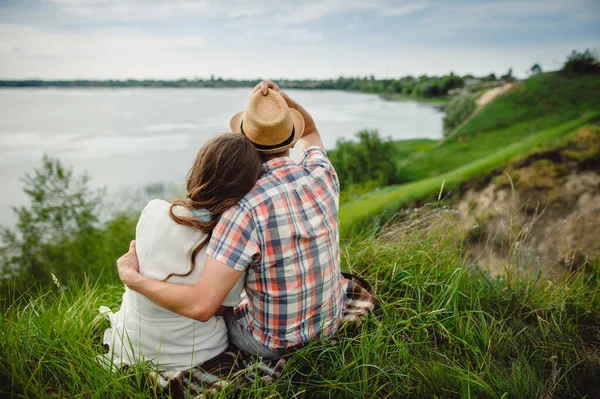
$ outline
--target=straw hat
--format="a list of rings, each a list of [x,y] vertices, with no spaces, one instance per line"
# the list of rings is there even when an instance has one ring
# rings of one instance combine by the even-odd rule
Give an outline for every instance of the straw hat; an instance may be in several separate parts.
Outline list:
[[[297,110],[289,108],[283,96],[269,88],[266,96],[259,91],[252,95],[247,106],[246,110],[234,115],[230,122],[231,132],[244,134],[255,146],[259,152],[269,154],[282,152],[292,147],[303,135],[305,124],[303,117]]]

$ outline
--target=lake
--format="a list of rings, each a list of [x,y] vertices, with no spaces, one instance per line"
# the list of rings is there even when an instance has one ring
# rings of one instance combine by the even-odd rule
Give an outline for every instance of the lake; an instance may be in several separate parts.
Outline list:
[[[10,224],[15,221],[9,206],[23,204],[26,200],[20,179],[25,173],[40,165],[43,154],[58,157],[64,164],[72,166],[76,174],[87,171],[91,178],[91,187],[106,187],[113,199],[155,183],[183,183],[187,172],[198,150],[204,141],[216,134],[228,131],[230,116],[244,109],[251,89],[47,89],[0,89],[0,177],[2,184],[2,194],[0,198],[0,224]],[[338,138],[350,138],[361,129],[378,129],[381,135],[396,139],[417,138],[442,138],[442,112],[432,105],[408,101],[404,102],[387,101],[375,95],[334,91],[311,91],[291,90],[287,93],[312,114],[328,148],[333,148]]]

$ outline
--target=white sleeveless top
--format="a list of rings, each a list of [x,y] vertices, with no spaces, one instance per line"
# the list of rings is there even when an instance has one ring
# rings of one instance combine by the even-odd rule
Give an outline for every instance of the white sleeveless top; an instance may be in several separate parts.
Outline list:
[[[204,362],[223,352],[228,346],[226,326],[221,316],[214,316],[206,322],[200,322],[174,313],[161,307],[137,292],[126,288],[120,310],[113,314],[105,306],[100,311],[107,314],[112,326],[104,332],[104,343],[110,347],[110,352],[104,357],[119,366],[148,361],[160,369],[183,370]],[[170,203],[162,200],[151,200],[144,209],[137,224],[136,235],[136,249],[139,262],[139,270],[141,274],[161,281],[171,273],[186,273],[191,269],[190,253],[194,246],[205,238],[205,234],[196,229],[176,224],[169,216]],[[196,284],[203,270],[207,255],[204,248],[197,256],[194,271],[187,277],[172,276],[167,282],[186,284]],[[244,275],[237,283],[223,303],[224,306],[235,306],[239,304],[244,284]],[[182,207],[176,207],[174,211],[179,215],[189,214],[188,210]]]

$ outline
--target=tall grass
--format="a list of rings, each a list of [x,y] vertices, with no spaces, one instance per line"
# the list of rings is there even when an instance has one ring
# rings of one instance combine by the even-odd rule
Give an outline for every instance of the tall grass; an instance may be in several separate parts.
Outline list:
[[[236,392],[227,389],[220,397],[396,398],[407,396],[421,398],[504,398],[597,397],[600,393],[600,359],[598,355],[600,332],[600,280],[597,266],[586,274],[580,271],[566,280],[542,281],[534,278],[522,279],[492,278],[467,261],[463,249],[462,234],[452,213],[440,209],[407,213],[403,221],[390,224],[380,232],[365,231],[342,248],[343,269],[362,275],[373,284],[381,303],[380,308],[359,327],[346,326],[334,339],[314,342],[292,355],[282,376],[273,385],[248,387]],[[103,331],[109,323],[97,315],[99,305],[117,306],[123,287],[116,283],[104,286],[85,284],[38,294],[30,303],[11,306],[0,318],[0,377],[5,394],[17,397],[152,397],[157,393],[146,386],[140,370],[112,373],[103,370],[93,359],[104,350],[100,344]]]

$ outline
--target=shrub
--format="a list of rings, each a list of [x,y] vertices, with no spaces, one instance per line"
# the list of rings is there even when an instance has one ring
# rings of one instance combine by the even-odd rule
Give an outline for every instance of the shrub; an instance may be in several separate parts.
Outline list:
[[[468,118],[476,108],[476,103],[474,97],[468,94],[462,94],[453,98],[447,107],[446,114],[443,119],[444,135],[448,135],[455,128]]]
[[[394,160],[395,147],[392,141],[388,139],[382,139],[376,130],[363,130],[356,134],[358,141],[351,141],[344,139],[338,139],[335,149],[329,152],[329,157],[337,172],[342,188],[353,185],[362,184],[369,182],[369,186],[377,186],[386,185],[391,183],[396,171],[396,166]]]

